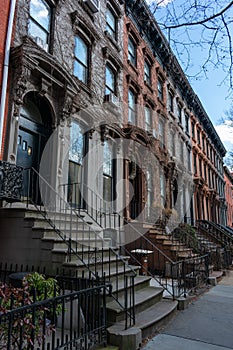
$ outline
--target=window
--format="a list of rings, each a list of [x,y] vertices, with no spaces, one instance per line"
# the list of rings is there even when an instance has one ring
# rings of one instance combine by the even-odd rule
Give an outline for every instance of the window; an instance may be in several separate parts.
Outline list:
[[[117,20],[115,15],[113,11],[109,8],[107,8],[106,15],[106,29],[109,34],[116,40],[117,38]]]
[[[207,168],[205,162],[204,164],[204,178],[207,183]]]
[[[210,189],[211,187],[211,171],[209,167],[208,169],[208,182]]]
[[[31,0],[30,3],[29,17],[28,30],[29,35],[35,39],[37,43],[41,46],[46,50],[48,50],[49,38],[50,33],[51,17],[51,9],[45,0],[37,0],[35,1]]]
[[[105,94],[107,95],[112,93],[116,95],[116,73],[108,64],[106,67],[106,75],[105,80],[106,78],[105,85]]]
[[[74,75],[78,77],[79,80],[86,84],[88,83],[89,73],[89,48],[87,44],[80,37],[76,37],[75,40],[75,54],[74,71]]]
[[[201,143],[200,138],[200,131],[201,130],[197,129],[197,141],[200,146],[200,141]]]
[[[112,149],[111,144],[110,146],[109,141],[105,141],[104,145],[103,154],[103,199],[108,202],[111,202],[113,199],[113,168]]]
[[[204,152],[205,150],[205,137],[203,134],[202,139],[202,146]]]
[[[131,63],[135,66],[136,66],[137,58],[137,50],[136,45],[132,38],[130,36],[128,39],[128,59],[130,62]]]
[[[187,148],[187,156],[188,166],[188,170],[191,171],[191,152],[189,148]]]
[[[163,83],[161,79],[159,77],[158,79],[158,86],[157,84],[158,92],[158,98],[161,100],[163,100]]]
[[[207,156],[209,159],[209,145],[207,141],[206,143],[206,150]]]
[[[147,211],[147,215],[149,218],[151,211],[151,210],[153,203],[153,192],[152,177],[152,173],[151,169],[148,169],[146,173],[147,185],[147,205],[146,203]]]
[[[84,145],[85,140],[85,136],[79,124],[72,122],[70,130],[70,136],[69,159],[69,184],[67,190],[67,198],[69,203],[72,203],[72,205],[79,206],[82,204],[82,198],[80,186],[83,176],[83,159],[85,146]]]
[[[180,124],[182,124],[182,108],[179,104],[178,106],[178,119]]]
[[[185,127],[186,133],[189,133],[189,117],[186,113],[185,115]]]
[[[195,153],[193,156],[193,161],[194,167],[193,171],[194,169],[194,174],[197,174],[197,156]]]
[[[132,90],[129,90],[128,95],[128,122],[134,124],[136,124],[136,97]]]
[[[145,114],[145,130],[149,132],[151,131],[153,127],[152,126],[152,113],[150,108],[146,106],[145,106],[144,110]]]
[[[175,151],[176,149],[175,144],[176,146],[175,141],[175,133],[173,132],[171,132],[170,143],[171,151],[171,155],[174,156],[176,155],[176,152]]]
[[[160,147],[163,148],[165,147],[165,126],[164,121],[160,119],[159,122],[159,129],[158,127],[159,131],[158,129],[159,136],[158,134],[159,137]]]
[[[194,122],[191,123],[192,129],[192,137],[195,138],[195,126]]]
[[[202,171],[202,160],[203,159],[199,158],[199,171],[201,178],[203,174]]]
[[[174,111],[174,97],[172,93],[172,92],[169,91],[168,96],[168,103],[169,111],[172,112]]]
[[[78,123],[72,122],[71,128],[70,131],[70,140],[69,159],[71,161],[80,164],[82,164],[83,156],[83,145],[84,141],[83,134],[81,128]]]
[[[183,164],[184,158],[184,153],[183,146],[184,148],[183,143],[183,142],[181,139],[180,144],[180,160]]]
[[[160,176],[160,187],[161,201],[161,205],[164,206],[165,204],[166,194],[165,187],[166,189],[165,181],[165,177],[163,173],[161,173]]]
[[[144,61],[144,80],[147,84],[151,85],[151,65],[147,62],[149,61]]]

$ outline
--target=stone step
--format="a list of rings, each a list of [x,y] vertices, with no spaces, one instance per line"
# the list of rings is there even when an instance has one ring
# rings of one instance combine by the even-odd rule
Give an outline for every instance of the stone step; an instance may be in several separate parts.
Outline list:
[[[108,341],[113,345],[118,346],[120,350],[135,349],[141,348],[142,341],[152,334],[159,331],[173,316],[177,310],[178,302],[176,301],[167,300],[163,299],[149,308],[141,312],[136,315],[136,322],[134,326],[126,330],[124,328],[124,322],[120,322],[112,326],[107,329],[108,335]]]
[[[184,246],[177,245],[173,245],[170,247],[170,251],[181,252],[192,252],[192,249],[190,248],[188,248]]]
[[[137,275],[134,279],[134,290],[137,291],[139,290],[150,286],[151,277],[149,276],[143,276]],[[118,296],[123,296],[123,293],[125,293],[125,282],[123,278],[121,279],[111,279],[112,290],[112,294],[116,294],[117,289],[118,291]],[[113,299],[108,299],[112,297],[107,297],[107,301],[109,301]]]
[[[60,233],[62,236],[63,237],[70,238],[75,241],[79,241],[84,240],[84,241],[88,239],[94,240],[95,239],[103,241],[103,237],[102,237],[101,233],[96,233],[92,231],[86,232],[79,231],[76,235],[76,232],[65,232],[61,231]],[[62,240],[58,232],[54,230],[43,230],[41,234],[41,239],[42,239],[46,241],[52,240],[57,241]],[[70,236],[71,233],[71,238]]]
[[[92,239],[81,239],[76,243],[74,240],[71,245],[73,249],[81,252],[82,251],[82,247],[93,250],[94,249],[107,249],[111,247],[112,247],[112,243],[111,239],[100,240]],[[51,251],[55,254],[66,254],[68,250],[68,246],[69,245],[64,242],[56,242],[54,245],[54,241],[49,241],[52,242],[52,248]],[[43,238],[43,241],[47,242],[50,240],[44,240]],[[49,250],[51,247],[48,246]]]
[[[192,250],[191,250],[187,252],[186,251],[182,252],[178,252],[177,255],[178,258],[182,259],[187,258],[191,258],[198,257],[198,254],[192,253]]]
[[[132,267],[125,265],[127,266],[122,266],[117,268],[119,269],[113,268],[111,266],[110,270],[104,266],[103,272],[101,267],[97,266],[96,270],[92,269],[90,269],[92,272],[98,274],[100,278],[101,277],[105,276],[106,280],[110,280],[108,281],[114,280],[117,275],[119,279],[124,278],[124,274],[131,274],[132,272]],[[70,274],[70,271],[84,271],[84,278],[88,278],[89,276],[89,269],[85,268],[83,265],[81,268],[78,262],[65,262],[62,264],[64,271],[68,270]],[[133,269],[136,273],[139,272],[139,271],[141,267],[139,266],[134,266]],[[117,305],[120,307],[118,304]]]
[[[34,230],[38,229],[39,230],[52,230],[55,228],[54,227],[60,230],[69,231],[69,230],[73,231],[78,230],[86,231],[90,230],[100,232],[104,229],[96,225],[93,225],[91,222],[77,221],[71,223],[67,221],[51,222],[51,224],[47,221],[45,219],[40,221],[36,220],[34,221],[33,228]]]
[[[155,287],[153,287],[149,286],[151,287],[146,287],[135,292],[135,312],[136,314],[143,311],[156,303],[161,300],[163,292],[163,288]],[[108,321],[111,324],[118,322],[123,320],[125,315],[124,310],[120,307],[116,301],[112,301],[108,303],[107,302]],[[124,300],[123,298],[119,298],[119,302],[124,305]]]

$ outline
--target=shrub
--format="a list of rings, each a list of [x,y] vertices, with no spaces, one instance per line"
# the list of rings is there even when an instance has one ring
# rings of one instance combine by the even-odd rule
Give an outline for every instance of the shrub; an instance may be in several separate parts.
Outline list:
[[[35,342],[40,346],[43,339],[53,331],[55,330],[54,317],[50,317],[52,311],[47,307],[43,306],[33,307],[28,310],[18,309],[24,306],[29,306],[34,304],[39,301],[57,296],[59,292],[57,281],[51,278],[46,279],[44,276],[35,272],[26,276],[23,280],[23,284],[22,288],[16,288],[10,285],[4,284],[0,284],[0,349],[6,349],[9,335],[11,339],[11,349],[28,349],[30,345],[34,345]],[[13,317],[9,318],[9,314],[11,310],[15,310]],[[60,307],[59,306],[54,310],[57,315],[60,311]]]

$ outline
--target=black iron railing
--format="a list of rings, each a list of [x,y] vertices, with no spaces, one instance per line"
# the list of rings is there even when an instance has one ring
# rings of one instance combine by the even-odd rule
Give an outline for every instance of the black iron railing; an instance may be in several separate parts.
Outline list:
[[[27,205],[33,204],[60,239],[60,243],[63,243],[66,251],[67,259],[66,263],[67,269],[77,266],[80,270],[84,270],[86,275],[96,278],[102,278],[106,276],[106,280],[110,282],[114,278],[114,287],[111,296],[125,312],[126,325],[131,325],[135,323],[133,298],[132,293],[134,289],[134,280],[136,273],[128,263],[126,258],[119,254],[113,239],[109,237],[105,237],[107,232],[98,224],[97,216],[98,218],[97,210],[94,206],[95,214],[94,219],[87,210],[83,211],[80,207],[70,205],[67,201],[64,193],[59,194],[34,168],[24,170],[24,178],[27,185],[27,193],[24,192],[24,199],[26,199]],[[126,302],[121,303],[118,298],[119,292],[119,288],[125,289],[127,284],[129,296]],[[59,245],[59,239],[55,242]],[[124,281],[123,287],[121,281]],[[91,207],[89,202],[88,207]]]
[[[226,268],[232,265],[233,249],[233,237],[226,231],[221,227],[214,223],[206,220],[198,220],[197,223],[197,231],[199,239],[202,244],[210,253],[210,261],[214,264],[217,269]]]
[[[142,273],[151,276],[157,284],[163,287],[169,295],[176,299],[183,295],[184,297],[190,291],[205,283],[206,285],[209,275],[209,269],[208,267],[209,263],[208,254],[204,254],[188,258],[180,259],[178,262],[173,260],[167,255],[148,237],[148,233],[142,235],[140,231],[131,223],[127,221],[126,236],[133,235],[137,237],[124,247],[126,254],[130,256],[130,260],[131,264],[136,265],[138,264],[142,266]]]
[[[21,306],[12,295],[10,306],[0,313],[0,348],[8,350],[16,350],[29,349],[33,350],[46,349],[56,350],[61,349],[77,349],[84,350],[93,349],[93,346],[106,344],[106,329],[107,325],[106,312],[106,300],[108,284],[96,285],[96,281],[93,280],[86,289],[69,291],[61,287],[59,295],[47,299],[45,290],[45,299],[37,302],[35,298],[37,292],[35,290],[31,291],[33,302],[29,303],[29,298],[24,298],[24,293],[23,289],[18,291],[17,297],[22,293]],[[0,301],[3,302],[1,296]]]
[[[209,232],[212,238],[213,237],[219,242],[221,242],[222,246],[233,245],[233,236],[213,222],[205,220],[199,220],[198,219],[197,224],[198,229],[203,230],[205,230],[205,232]]]
[[[107,227],[113,229],[117,236],[117,240],[121,247],[122,254],[130,257],[130,264],[141,266],[141,273],[149,275],[155,280],[158,285],[163,287],[167,292],[170,295],[175,299],[187,293],[188,288],[186,287],[191,285],[190,273],[196,276],[192,280],[192,288],[196,287],[202,282],[207,281],[208,276],[205,273],[205,269],[199,270],[199,262],[201,258],[204,267],[208,259],[203,251],[198,251],[198,257],[193,257],[192,264],[189,263],[193,253],[190,248],[190,257],[182,260],[178,259],[178,261],[172,259],[161,249],[159,249],[158,244],[152,241],[148,234],[148,230],[137,228],[135,224],[125,218],[120,214],[116,212],[114,207],[108,202],[106,203],[103,198],[96,193],[85,184],[82,185],[82,190],[80,190],[81,184],[75,184],[63,185],[63,190],[66,195],[71,192],[75,194],[82,192],[85,199],[85,207],[88,213],[99,225],[105,229]],[[175,237],[174,233],[165,234],[177,248],[177,252],[184,249],[184,243]],[[135,215],[139,215],[143,208],[134,199],[131,204],[131,209]],[[146,208],[150,218],[153,218],[154,211]],[[191,234],[189,240],[194,240]],[[186,274],[183,272],[187,270],[191,270]],[[123,244],[126,240],[131,243]],[[76,206],[76,210],[79,210],[79,206]],[[196,277],[200,272],[199,278]],[[98,208],[102,208],[101,212]],[[156,216],[154,219],[159,219]],[[186,278],[189,281],[186,283]]]

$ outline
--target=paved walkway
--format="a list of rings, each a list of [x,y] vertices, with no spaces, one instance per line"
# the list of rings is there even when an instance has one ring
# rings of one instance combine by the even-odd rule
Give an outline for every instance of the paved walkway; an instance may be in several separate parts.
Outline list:
[[[179,311],[177,315],[164,330],[162,333],[156,336],[146,344],[143,350],[226,350],[233,349],[233,271],[228,271],[227,275],[222,280],[217,286],[212,288],[207,292],[201,296],[195,301],[184,311]]]

